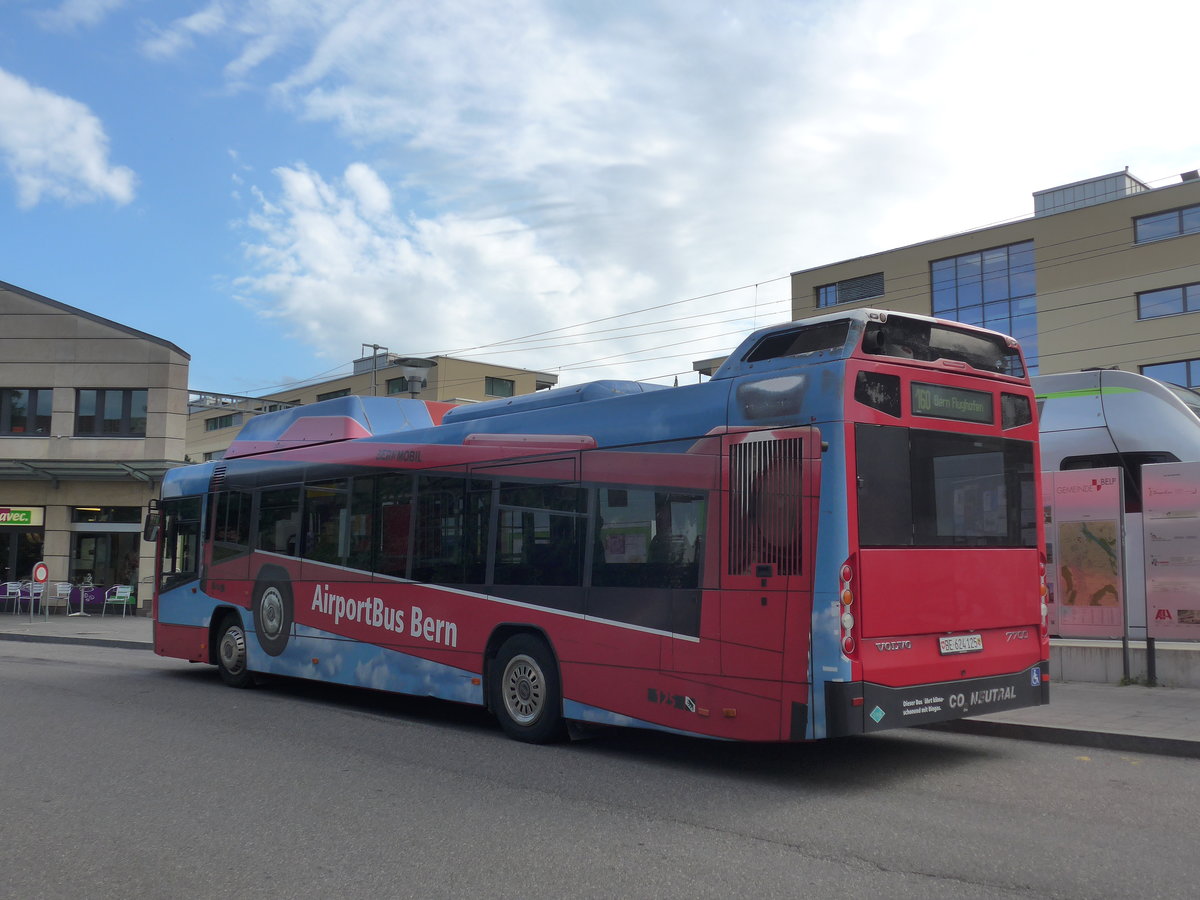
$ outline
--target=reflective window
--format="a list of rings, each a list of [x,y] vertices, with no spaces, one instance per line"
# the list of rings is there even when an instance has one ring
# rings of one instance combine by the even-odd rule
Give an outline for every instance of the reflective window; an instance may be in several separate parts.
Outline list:
[[[582,585],[582,579],[586,525],[586,491],[572,486],[541,484],[501,483],[498,495],[499,501],[494,578],[495,584],[518,584],[572,586]]]
[[[1038,350],[1036,316],[1036,291],[1032,240],[934,261],[930,265],[932,315],[994,330],[1015,336],[1021,343],[1029,373],[1036,374],[1038,367]]]
[[[338,565],[344,562],[349,552],[350,539],[349,528],[349,495],[345,479],[305,486],[304,511],[305,531],[302,552],[304,558]]]
[[[1188,360],[1141,366],[1141,374],[1167,383],[1190,388],[1200,388],[1200,359]]]
[[[485,379],[485,395],[491,397],[513,397],[515,390],[515,383],[512,379],[507,379],[488,376]]]
[[[1137,294],[1139,319],[1143,319],[1175,315],[1200,310],[1200,284],[1190,284],[1141,293]]]
[[[1135,228],[1135,242],[1142,243],[1188,234],[1200,232],[1200,206],[1193,206],[1136,218],[1134,222]]]
[[[375,570],[382,574],[398,577],[407,577],[412,533],[413,499],[413,476],[408,474],[387,474],[379,478]]]
[[[418,482],[414,554],[411,577],[416,581],[438,583],[482,584],[485,578],[487,555],[486,538],[491,495],[490,483],[473,481],[461,477],[419,476]]]
[[[53,389],[48,388],[0,388],[0,434],[11,435],[46,435],[50,434]]]
[[[820,286],[816,290],[818,307],[827,307],[884,296],[884,273],[874,273],[869,275],[844,280],[836,283]]]
[[[295,556],[299,553],[300,511],[300,490],[298,485],[276,489],[264,490],[259,496],[259,505],[257,523],[257,547],[261,550]]]
[[[162,543],[161,588],[165,590],[196,577],[198,573],[199,560],[201,500],[197,497],[165,500],[160,505],[162,520]]]
[[[1037,537],[1032,444],[1028,442],[889,426],[857,425],[856,433],[859,534],[861,546],[980,547],[1036,547]]]
[[[651,587],[696,588],[699,583],[699,565],[702,557],[706,512],[704,495],[637,489],[601,488],[598,493],[596,537],[592,569],[592,584],[601,587]]]
[[[75,435],[80,436],[113,436],[118,437],[145,436],[147,419],[147,389],[81,389],[76,392],[76,412]]]
[[[236,491],[217,493],[212,504],[213,525],[212,538],[212,561],[216,562],[245,553],[249,550],[250,538],[252,497],[248,493]]]

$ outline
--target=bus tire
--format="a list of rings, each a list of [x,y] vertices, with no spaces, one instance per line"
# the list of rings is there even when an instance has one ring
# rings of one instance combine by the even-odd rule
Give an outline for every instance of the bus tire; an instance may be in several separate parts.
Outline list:
[[[216,645],[216,663],[220,677],[225,684],[237,688],[247,688],[254,686],[254,678],[248,667],[246,634],[241,622],[235,615],[228,615],[220,625]]]
[[[491,707],[504,731],[515,740],[531,743],[549,743],[565,737],[565,724],[562,714],[561,684],[557,665],[552,652],[543,640],[531,634],[523,633],[508,638],[501,646],[493,663],[489,684],[491,691]]]
[[[252,608],[255,628],[259,644],[268,655],[275,657],[281,655],[287,646],[293,621],[293,601],[291,587],[287,580],[261,575],[254,588]]]

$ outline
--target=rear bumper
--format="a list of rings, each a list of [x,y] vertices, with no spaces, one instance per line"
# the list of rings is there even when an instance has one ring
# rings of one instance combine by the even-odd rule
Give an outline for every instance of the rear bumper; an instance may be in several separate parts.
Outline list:
[[[867,682],[826,682],[827,736],[841,736],[877,732],[895,728],[949,721],[965,717],[1045,704],[1049,702],[1049,661],[1042,662],[1016,673],[895,688]]]

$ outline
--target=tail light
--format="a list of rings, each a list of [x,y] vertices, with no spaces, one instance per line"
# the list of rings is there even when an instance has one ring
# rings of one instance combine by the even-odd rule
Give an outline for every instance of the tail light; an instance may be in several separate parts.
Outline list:
[[[858,645],[854,604],[855,600],[854,571],[851,560],[847,560],[841,568],[839,583],[839,606],[841,633],[841,646],[843,654],[848,657],[857,657],[857,643]]]

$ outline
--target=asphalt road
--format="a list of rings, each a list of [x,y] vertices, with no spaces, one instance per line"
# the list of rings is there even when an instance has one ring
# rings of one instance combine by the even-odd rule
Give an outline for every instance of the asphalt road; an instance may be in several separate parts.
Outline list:
[[[249,692],[225,688],[211,669],[128,650],[3,642],[0,646],[0,898],[371,897],[1064,897],[1192,897],[1200,787],[1194,761],[920,730],[812,745],[752,746],[693,741],[634,731],[609,731],[592,740],[542,748],[511,742],[480,710],[278,679]]]

